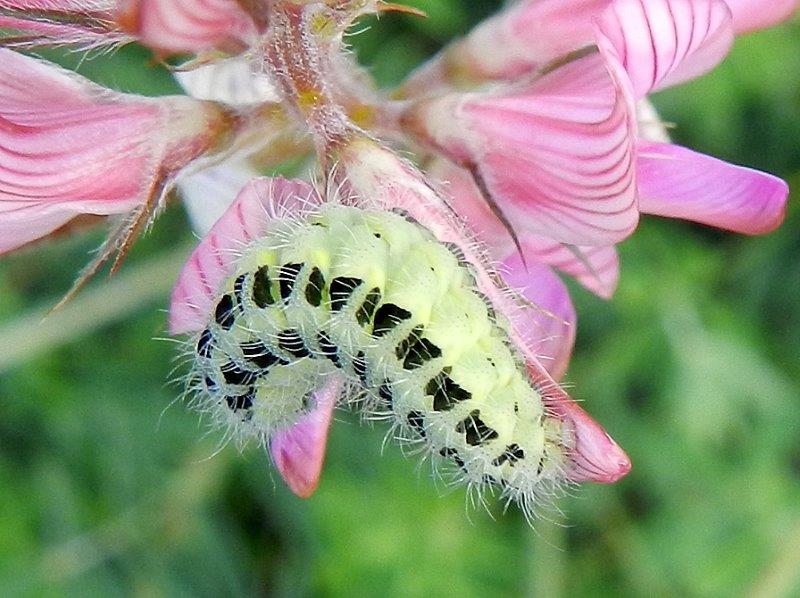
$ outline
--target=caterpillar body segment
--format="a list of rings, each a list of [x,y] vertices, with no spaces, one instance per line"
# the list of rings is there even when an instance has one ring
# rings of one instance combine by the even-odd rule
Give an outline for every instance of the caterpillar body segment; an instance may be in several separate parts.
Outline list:
[[[509,342],[508,324],[495,316],[475,286],[472,274],[453,251],[436,240],[425,228],[394,213],[325,203],[301,221],[275,219],[266,235],[247,245],[222,288],[209,325],[195,338],[196,370],[206,389],[206,407],[241,432],[264,438],[295,423],[313,407],[313,393],[330,376],[340,372],[363,397],[367,412],[390,418],[403,437],[420,442],[427,452],[452,464],[459,478],[475,486],[499,486],[507,497],[529,504],[539,495],[551,493],[564,478],[570,433],[546,410],[521,361]]]

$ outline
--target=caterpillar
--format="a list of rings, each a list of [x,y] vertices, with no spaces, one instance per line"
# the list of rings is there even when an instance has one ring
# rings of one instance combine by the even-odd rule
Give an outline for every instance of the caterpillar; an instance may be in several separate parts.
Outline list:
[[[289,219],[274,220],[267,234],[243,248],[221,288],[209,323],[193,340],[196,379],[202,380],[202,406],[243,436],[266,437],[293,424],[313,408],[313,392],[329,375],[344,375],[364,412],[393,421],[395,435],[420,444],[426,453],[453,465],[457,478],[476,488],[499,487],[507,497],[528,505],[560,484],[568,450],[563,421],[549,414],[508,340],[508,322],[496,314],[475,286],[472,272],[456,250],[437,241],[427,229],[402,214],[330,203],[300,221]]]

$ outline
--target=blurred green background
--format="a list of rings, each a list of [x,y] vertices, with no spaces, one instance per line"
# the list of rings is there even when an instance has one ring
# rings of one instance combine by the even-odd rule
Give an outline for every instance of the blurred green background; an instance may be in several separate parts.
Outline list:
[[[491,513],[466,507],[464,489],[441,489],[431,481],[429,469],[404,458],[393,443],[380,453],[385,428],[363,426],[349,414],[338,415],[320,488],[310,501],[301,501],[287,492],[260,449],[220,448],[220,436],[176,399],[181,387],[166,382],[173,376],[174,344],[164,338],[168,288],[194,240],[179,207],[170,208],[112,281],[98,280],[62,313],[40,324],[42,312],[62,294],[101,237],[100,230],[2,258],[0,275],[0,595],[82,595],[476,596],[565,595],[798,596],[800,587],[800,211],[793,205],[783,229],[764,238],[745,238],[688,224],[649,218],[621,248],[623,275],[617,296],[608,304],[575,287],[580,324],[575,358],[567,378],[573,392],[627,450],[635,463],[632,473],[615,487],[586,486],[558,503],[565,515],[529,528],[517,510],[490,503]],[[709,76],[654,98],[677,141],[723,158],[775,172],[800,187],[800,25],[796,22],[740,39],[728,60]],[[418,0],[430,18],[385,17],[351,41],[381,83],[392,83],[446,41],[498,7],[489,0]],[[79,72],[118,89],[156,94],[176,91],[167,72],[153,67],[146,51],[128,47],[113,56],[80,62]]]

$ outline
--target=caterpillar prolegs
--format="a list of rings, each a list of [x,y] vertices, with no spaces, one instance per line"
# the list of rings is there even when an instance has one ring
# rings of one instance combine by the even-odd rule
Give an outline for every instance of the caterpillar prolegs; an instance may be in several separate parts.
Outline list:
[[[549,493],[562,481],[570,437],[561,420],[549,414],[509,341],[508,323],[494,312],[475,286],[470,267],[423,227],[399,214],[324,203],[302,220],[274,219],[267,233],[242,249],[215,299],[212,319],[195,339],[196,379],[203,380],[202,405],[240,433],[264,438],[293,424],[313,408],[313,392],[331,375],[345,376],[359,403],[370,414],[390,418],[400,436],[420,443],[433,457],[453,464],[459,478],[475,486],[498,485],[507,497],[528,503],[536,496]]]

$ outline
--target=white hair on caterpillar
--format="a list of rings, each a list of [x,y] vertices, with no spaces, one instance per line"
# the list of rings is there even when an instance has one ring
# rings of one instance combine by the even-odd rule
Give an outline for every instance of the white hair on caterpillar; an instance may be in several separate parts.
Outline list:
[[[186,345],[195,362],[186,390],[198,408],[228,430],[225,440],[268,442],[271,435],[290,427],[315,407],[308,400],[333,372],[342,372],[348,381],[339,403],[357,408],[367,420],[390,420],[388,436],[398,439],[405,453],[411,451],[432,462],[434,475],[448,484],[466,484],[469,496],[481,503],[484,492],[498,493],[502,501],[518,503],[528,518],[564,488],[570,436],[561,419],[543,404],[540,385],[532,383],[510,339],[507,319],[497,315],[475,286],[474,276],[461,252],[440,242],[423,226],[401,214],[297,196],[293,205],[276,203],[268,192],[261,202],[271,224],[265,236],[237,246],[225,257],[233,266],[219,289],[206,327]]]

